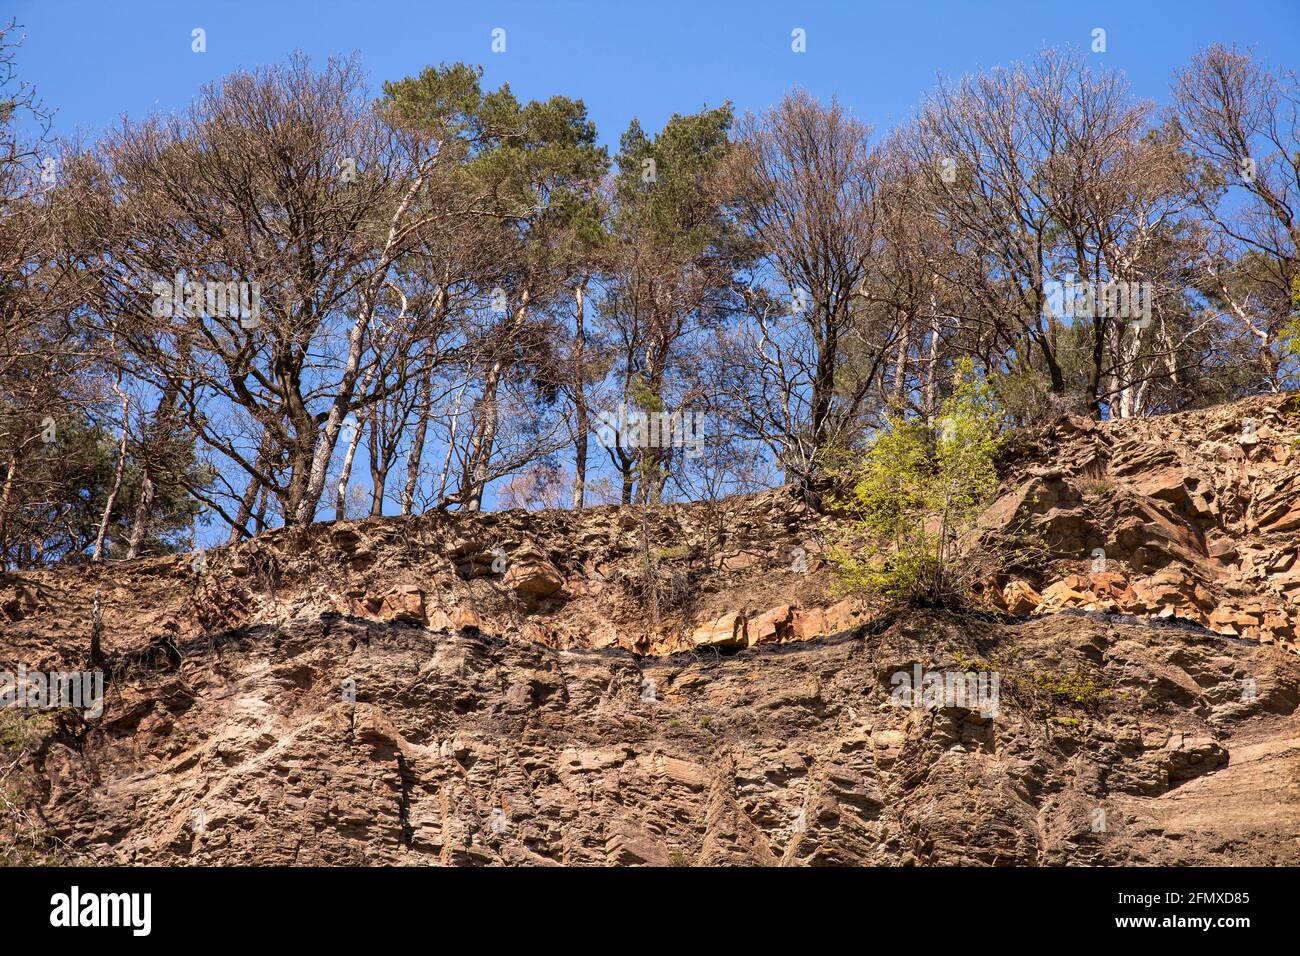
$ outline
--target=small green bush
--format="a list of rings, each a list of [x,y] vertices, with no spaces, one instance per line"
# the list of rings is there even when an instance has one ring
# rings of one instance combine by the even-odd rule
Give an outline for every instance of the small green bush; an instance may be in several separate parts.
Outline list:
[[[937,428],[932,431],[919,421],[891,417],[870,442],[859,460],[836,474],[852,490],[837,503],[848,513],[843,539],[828,555],[843,585],[850,590],[863,590],[884,598],[927,604],[944,604],[963,593],[982,567],[969,553],[977,519],[998,488],[995,459],[1000,443],[1001,412],[987,383],[977,376],[969,362],[962,364],[952,396],[944,402]]]
[[[1105,696],[1106,688],[1092,678],[1080,673],[1059,674],[1048,672],[1031,672],[1024,678],[1029,685],[1036,689],[1044,691],[1063,703],[1086,706],[1095,704]]]
[[[656,549],[651,553],[655,561],[670,561],[683,559],[690,555],[691,549],[689,545],[683,544]]]

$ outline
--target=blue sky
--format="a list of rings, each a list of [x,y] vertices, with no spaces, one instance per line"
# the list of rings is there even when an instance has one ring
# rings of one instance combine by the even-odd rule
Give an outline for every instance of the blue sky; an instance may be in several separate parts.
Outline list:
[[[4,17],[15,16],[28,34],[19,67],[50,106],[58,107],[57,133],[94,135],[124,112],[134,117],[185,106],[201,84],[236,69],[278,62],[298,48],[314,58],[358,52],[375,88],[434,63],[460,60],[482,64],[491,87],[507,80],[521,98],[562,94],[584,98],[605,142],[614,144],[633,115],[654,130],[671,114],[731,100],[742,110],[764,108],[798,84],[824,98],[836,93],[860,118],[883,130],[906,116],[940,73],[957,75],[1030,55],[1044,45],[1090,47],[1093,28],[1106,29],[1107,51],[1096,59],[1126,72],[1137,94],[1163,101],[1171,72],[1196,50],[1216,40],[1251,45],[1272,65],[1295,66],[1300,45],[1300,4],[1293,0],[1068,3],[1057,0],[907,0],[886,3],[734,2],[625,0],[404,2],[345,0],[140,0],[136,2],[6,0]],[[207,53],[191,52],[191,29],[206,30]],[[791,52],[791,30],[806,30],[807,53]],[[506,29],[506,53],[491,53],[491,31]]]

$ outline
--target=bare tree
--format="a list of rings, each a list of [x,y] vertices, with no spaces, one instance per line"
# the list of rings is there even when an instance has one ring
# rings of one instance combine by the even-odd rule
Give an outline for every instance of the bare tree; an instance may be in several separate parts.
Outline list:
[[[1208,234],[1198,285],[1234,324],[1244,328],[1257,342],[1257,357],[1271,390],[1285,387],[1284,358],[1279,339],[1293,312],[1295,291],[1300,281],[1300,84],[1295,71],[1272,72],[1243,52],[1216,44],[1197,54],[1175,80],[1171,116],[1190,160],[1186,170],[1186,184],[1206,222]]]
[[[777,298],[750,290],[751,319],[738,344],[752,359],[739,362],[728,380],[739,387],[735,405],[751,433],[771,444],[789,479],[806,484],[818,473],[826,449],[846,441],[851,428],[860,427],[863,405],[904,322],[902,314],[886,315],[883,323],[863,309],[869,281],[878,248],[882,213],[879,202],[880,160],[869,144],[871,131],[836,102],[823,106],[806,93],[796,90],[763,117],[746,117],[728,165],[727,193],[740,223],[756,245]],[[873,354],[860,375],[844,375],[851,336],[870,337]]]
[[[319,74],[299,57],[284,67],[234,75],[204,92],[185,116],[125,125],[88,158],[82,173],[86,210],[104,244],[97,266],[105,310],[132,316],[126,325],[131,347],[165,379],[179,384],[189,423],[210,447],[278,497],[287,523],[312,521],[342,424],[357,403],[377,401],[384,392],[363,393],[359,387],[380,360],[375,343],[402,350],[428,332],[419,321],[403,326],[401,346],[378,332],[378,325],[404,313],[408,303],[395,293],[399,260],[440,223],[472,214],[475,202],[439,178],[440,144],[426,135],[391,125],[364,103],[361,76],[355,64],[332,61]],[[211,410],[224,406],[245,411],[273,450],[259,462],[259,439],[232,440]],[[212,290],[239,287],[239,304],[213,305]],[[264,463],[286,461],[285,478]]]

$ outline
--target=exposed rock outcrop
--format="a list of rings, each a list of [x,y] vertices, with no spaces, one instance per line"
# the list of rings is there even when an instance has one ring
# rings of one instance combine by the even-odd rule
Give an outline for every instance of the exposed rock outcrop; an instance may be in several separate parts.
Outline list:
[[[54,835],[77,857],[100,863],[275,864],[918,864],[1299,863],[1300,659],[1274,648],[1186,628],[1158,628],[1062,615],[1007,624],[929,613],[830,639],[741,649],[732,656],[688,653],[639,659],[624,649],[561,651],[526,642],[329,615],[220,635],[216,651],[197,641],[180,644],[179,662],[118,664],[103,719],[58,738],[42,756],[40,813]],[[1003,680],[996,715],[986,716],[972,702],[917,709],[896,705],[892,674],[978,667],[995,661]]]
[[[1006,453],[1006,491],[986,512],[982,523],[991,535],[1041,537],[1051,551],[1047,559],[1012,575],[990,591],[991,602],[1015,613],[1051,613],[1066,607],[1191,620],[1219,633],[1295,647],[1300,619],[1300,395],[1265,398],[1176,415],[1103,424],[1074,419],[1018,436]],[[1029,603],[1035,593],[1041,600],[1030,610]]]
[[[1002,493],[983,518],[984,542],[1008,557],[982,584],[986,612],[889,614],[837,589],[822,559],[832,525],[785,490],[689,507],[374,519],[276,531],[194,562],[190,555],[8,575],[0,580],[0,664],[55,669],[83,666],[97,598],[108,697],[98,720],[65,713],[32,765],[31,811],[69,856],[96,863],[769,865],[838,864],[1300,864],[1300,655],[1295,654],[1300,572],[1300,407],[1282,396],[1155,420],[1100,425],[1071,418],[1016,438],[1004,455]]]

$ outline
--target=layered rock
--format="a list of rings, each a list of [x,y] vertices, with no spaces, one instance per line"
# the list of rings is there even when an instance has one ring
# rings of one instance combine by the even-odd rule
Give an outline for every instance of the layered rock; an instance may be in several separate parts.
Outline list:
[[[65,714],[29,771],[38,782],[29,808],[71,857],[93,863],[552,864],[648,865],[1300,863],[1300,659],[1294,654],[1300,587],[1300,406],[1283,396],[1166,418],[1099,424],[1069,418],[1014,439],[1002,459],[1003,489],[982,519],[982,545],[1004,559],[981,585],[992,614],[916,612],[895,617],[838,588],[823,559],[834,525],[783,490],[719,502],[671,507],[376,519],[274,531],[196,562],[188,555],[0,577],[0,664],[67,670],[87,663],[96,604],[109,699],[98,721]],[[1001,682],[998,707],[965,698],[900,702],[899,679],[941,674],[946,696],[969,679]]]
[[[1047,545],[1046,559],[1009,574],[988,592],[993,603],[1016,614],[1049,613],[1070,608],[1192,620],[1221,634],[1296,646],[1300,607],[1300,396],[1277,396],[1172,416],[1098,424],[1074,418],[1017,437],[1005,456],[1006,490],[981,519],[990,540],[1036,538]]]
[[[224,628],[253,626],[333,612],[373,620],[470,629],[495,636],[521,635],[556,648],[620,647],[640,653],[664,653],[701,646],[727,647],[812,638],[836,633],[860,623],[864,608],[836,593],[829,572],[818,557],[826,543],[828,519],[809,510],[786,489],[720,503],[638,509],[594,508],[578,512],[514,512],[370,519],[271,531],[250,542],[209,552],[197,573],[191,555],[17,575],[0,590],[0,621],[8,621],[15,636],[45,634],[55,622],[70,633],[89,633],[91,600],[99,593],[109,648],[122,627],[132,627],[144,603],[167,631],[188,637]],[[708,629],[730,614],[735,627]]]
[[[689,865],[1299,863],[1300,660],[1279,650],[1182,627],[1161,629],[1060,614],[1013,625],[921,612],[827,640],[743,648],[730,655],[686,653],[641,659],[624,650],[557,650],[520,640],[328,615],[212,636],[219,654],[205,640],[181,641],[172,658],[114,657],[106,712],[99,721],[69,723],[44,751],[35,808],[68,858],[99,864]],[[898,674],[962,672],[990,667],[1002,678],[992,714],[973,699],[899,705]]]

